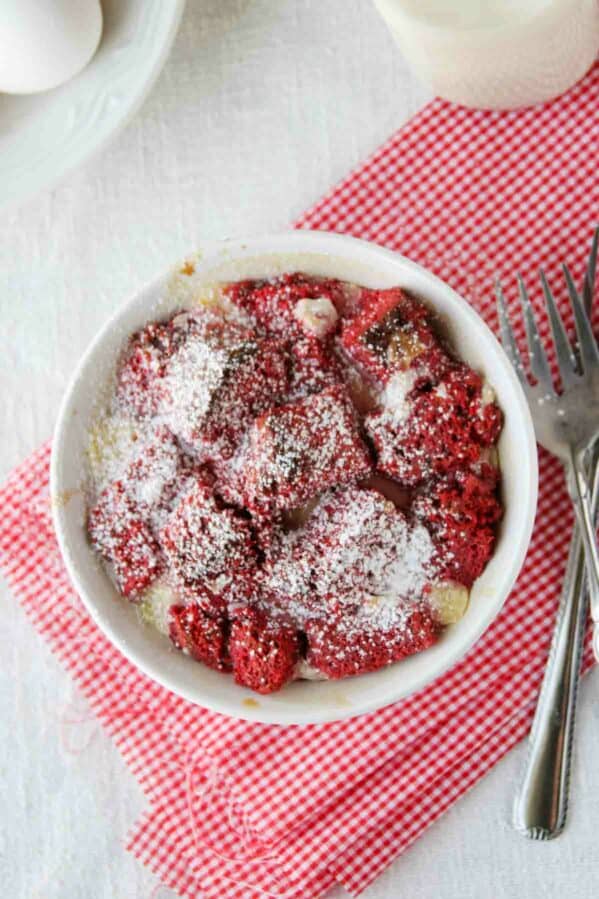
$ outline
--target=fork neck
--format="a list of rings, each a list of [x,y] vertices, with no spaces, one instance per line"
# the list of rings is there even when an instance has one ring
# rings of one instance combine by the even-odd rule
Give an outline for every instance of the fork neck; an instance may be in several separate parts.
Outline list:
[[[571,446],[569,459],[567,465],[567,482],[569,492],[574,504],[581,531],[585,553],[585,558],[592,616],[594,621],[599,621],[599,555],[592,511],[591,494],[586,471],[586,450],[581,451]]]

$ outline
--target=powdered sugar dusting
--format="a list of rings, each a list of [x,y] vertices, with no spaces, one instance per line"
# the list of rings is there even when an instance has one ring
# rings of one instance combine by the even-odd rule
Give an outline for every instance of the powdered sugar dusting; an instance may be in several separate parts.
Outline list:
[[[336,387],[311,396],[306,400],[277,409],[259,419],[250,435],[249,464],[248,469],[251,481],[252,498],[270,497],[277,507],[293,508],[328,486],[365,477],[370,471],[370,463],[367,451],[359,436],[344,393]]]
[[[242,679],[249,671],[261,690],[277,689],[286,677],[338,677],[374,669],[430,645],[440,626],[429,598],[442,583],[483,562],[493,543],[493,525],[501,511],[494,494],[497,474],[489,465],[501,420],[491,392],[476,374],[452,358],[437,340],[427,310],[399,289],[376,291],[294,273],[273,280],[210,286],[191,308],[133,334],[119,362],[111,404],[98,412],[89,434],[89,535],[123,595],[139,604],[141,618],[166,633],[183,652]],[[454,528],[474,509],[481,520],[473,525],[478,544],[474,561]],[[458,490],[437,483],[446,461],[473,474]],[[455,496],[459,507],[444,509],[440,525],[436,503],[452,503]],[[453,540],[451,550],[439,542],[443,533]]]
[[[119,477],[137,449],[140,429],[137,422],[118,411],[111,414],[102,410],[95,420],[87,435],[86,458],[88,474],[88,490],[97,495],[104,487]]]
[[[368,627],[386,630],[398,627],[405,617],[404,610],[421,597],[426,586],[435,576],[432,564],[433,546],[429,533],[424,526],[411,524],[401,511],[375,491],[358,488],[349,488],[324,495],[305,526],[286,535],[274,559],[267,566],[265,589],[281,599],[285,614],[291,614],[301,627],[311,618],[319,618],[334,605],[341,605],[352,611],[343,624],[348,627]]]
[[[391,418],[398,424],[404,422],[409,416],[412,407],[409,396],[415,385],[419,375],[418,369],[411,368],[406,370],[397,372],[387,383],[381,395],[381,404]]]
[[[201,427],[202,422],[208,411],[213,398],[223,382],[229,359],[229,355],[225,350],[211,347],[200,339],[190,339],[178,352],[170,364],[163,382],[164,395],[160,404],[159,413],[162,421],[176,434],[189,443],[193,441],[196,430]]]

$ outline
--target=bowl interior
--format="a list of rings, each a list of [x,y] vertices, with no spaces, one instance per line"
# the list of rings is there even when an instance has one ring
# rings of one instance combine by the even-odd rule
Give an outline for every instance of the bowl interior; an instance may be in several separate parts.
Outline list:
[[[430,682],[465,653],[498,613],[520,570],[532,531],[536,501],[536,445],[527,406],[515,374],[494,336],[469,305],[438,279],[401,256],[362,241],[315,232],[294,232],[270,238],[208,246],[189,261],[184,273],[181,266],[144,288],[115,315],[92,344],[75,374],[61,411],[54,440],[51,483],[53,496],[64,500],[53,504],[57,534],[71,578],[94,620],[120,650],[146,673],[171,690],[203,706],[238,717],[283,724],[326,721],[357,714],[391,703]],[[207,282],[273,275],[291,270],[301,270],[316,275],[336,277],[379,288],[399,285],[415,293],[437,312],[457,353],[477,370],[484,373],[494,388],[506,419],[499,445],[505,513],[494,555],[472,590],[469,610],[460,622],[448,628],[435,646],[402,662],[376,672],[336,682],[294,682],[278,694],[262,697],[236,685],[230,677],[214,672],[172,649],[167,638],[141,623],[133,606],[121,600],[88,544],[85,531],[84,503],[80,489],[84,475],[84,450],[88,426],[101,383],[107,383],[128,334],[147,322],[192,304],[201,286]]]

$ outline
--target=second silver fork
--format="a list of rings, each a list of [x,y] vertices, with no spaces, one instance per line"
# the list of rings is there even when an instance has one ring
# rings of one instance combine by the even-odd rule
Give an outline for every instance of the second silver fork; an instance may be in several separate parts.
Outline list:
[[[518,831],[531,838],[545,840],[558,836],[565,824],[568,806],[571,763],[579,674],[588,604],[586,600],[585,559],[579,528],[575,528],[566,570],[560,603],[549,655],[529,740],[529,748],[523,782],[514,804],[514,825]],[[585,312],[590,315],[596,265],[598,232],[596,231],[583,287],[582,296]],[[593,446],[589,468],[593,483],[592,500],[592,519],[593,523],[599,498],[599,440]],[[500,315],[502,320],[502,336],[508,347],[515,341],[507,323],[505,304],[499,288]],[[530,318],[532,314],[524,286],[519,282],[526,315]],[[527,337],[538,340],[538,335],[527,320]],[[571,294],[573,283],[568,271],[568,287]]]

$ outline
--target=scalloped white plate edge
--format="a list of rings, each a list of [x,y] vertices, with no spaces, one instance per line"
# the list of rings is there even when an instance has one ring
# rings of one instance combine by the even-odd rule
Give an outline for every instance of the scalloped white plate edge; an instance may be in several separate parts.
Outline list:
[[[66,154],[64,161],[59,161],[60,154],[55,149],[50,162],[45,166],[41,166],[38,173],[28,175],[28,184],[24,183],[24,178],[11,179],[9,174],[4,176],[5,184],[0,184],[0,209],[4,212],[14,211],[20,204],[31,198],[41,191],[56,187],[69,173],[101,152],[108,144],[131,120],[144,102],[157,79],[169,55],[173,42],[178,31],[186,0],[169,0],[169,3],[160,4],[159,8],[166,21],[166,27],[159,32],[160,38],[154,45],[155,53],[143,79],[139,80],[129,95],[112,118],[106,120],[102,127],[98,129],[98,135],[96,139],[85,144],[70,155]]]

